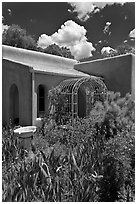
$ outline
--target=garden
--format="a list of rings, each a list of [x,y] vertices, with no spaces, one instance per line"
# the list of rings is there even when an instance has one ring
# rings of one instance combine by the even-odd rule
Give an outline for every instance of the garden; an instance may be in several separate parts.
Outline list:
[[[119,93],[108,92],[107,99],[95,102],[88,116],[84,118],[77,117],[72,121],[71,113],[66,115],[65,106],[65,100],[59,92],[56,95],[50,92],[49,97],[50,101],[55,103],[55,113],[43,118],[41,127],[38,127],[32,142],[30,152],[20,147],[20,141],[14,134],[14,126],[3,127],[2,134],[2,201],[5,202],[131,202],[135,201],[135,104],[130,94],[126,94],[126,97],[121,97]]]

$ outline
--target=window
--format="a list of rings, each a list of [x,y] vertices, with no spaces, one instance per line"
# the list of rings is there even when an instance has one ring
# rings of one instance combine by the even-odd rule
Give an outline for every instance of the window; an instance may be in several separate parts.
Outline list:
[[[39,85],[38,90],[38,111],[39,113],[44,112],[45,112],[45,89],[43,85]]]

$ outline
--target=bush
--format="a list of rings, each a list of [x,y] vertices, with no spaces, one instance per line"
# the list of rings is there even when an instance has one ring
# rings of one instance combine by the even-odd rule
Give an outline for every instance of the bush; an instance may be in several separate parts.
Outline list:
[[[108,98],[104,103],[99,102],[98,101],[88,117],[81,119],[76,117],[74,121],[68,120],[65,125],[57,124],[55,118],[50,118],[45,121],[42,128],[38,133],[34,139],[34,143],[37,144],[35,152],[30,151],[29,153],[25,152],[21,156],[19,151],[15,158],[12,150],[10,153],[11,159],[7,161],[5,156],[3,158],[3,201],[33,201],[78,202],[97,202],[134,201],[135,195],[135,131],[134,102],[128,93],[124,98],[121,98],[119,93],[109,93]],[[7,133],[8,137],[4,132],[3,141],[4,139],[3,147],[7,149],[2,153],[6,155],[6,151],[9,150],[12,145],[6,142],[12,131]]]
[[[98,192],[100,201],[133,201],[134,199],[135,188],[134,183],[134,170],[135,172],[134,164],[135,152],[134,154],[135,146],[134,142],[135,132],[135,106],[134,102],[129,94],[128,94],[123,98],[120,97],[120,93],[116,93],[110,92],[108,95],[108,99],[103,103],[97,101],[96,105],[90,113],[90,117],[83,119],[76,118],[72,128],[72,122],[66,125],[61,127],[57,126],[50,131],[46,133],[46,137],[50,145],[52,145],[57,142],[61,144],[66,145],[66,150],[71,148],[79,154],[75,156],[77,160],[79,155],[81,160],[84,154],[80,154],[79,148],[84,145],[86,146],[86,150],[89,150],[91,156],[93,157],[86,158],[94,168],[92,170],[98,173],[103,176],[100,183],[100,187]]]

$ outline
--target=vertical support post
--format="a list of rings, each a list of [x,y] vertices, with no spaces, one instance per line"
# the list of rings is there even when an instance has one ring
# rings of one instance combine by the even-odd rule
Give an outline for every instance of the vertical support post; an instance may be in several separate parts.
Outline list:
[[[32,125],[35,125],[35,123],[37,116],[37,94],[35,92],[35,74],[33,69],[31,70],[32,76]]]
[[[133,55],[131,55],[131,72],[132,70],[131,77],[131,96],[134,101],[135,99],[135,56]]]
[[[72,117],[72,124],[74,120],[74,103],[73,105],[74,101],[74,94],[72,89],[72,96],[71,101],[71,105]]]
[[[76,106],[75,104],[76,108],[75,106],[76,110],[75,108],[76,112],[75,111],[76,115],[77,117],[78,115],[78,104],[79,106],[78,101],[78,90],[75,94],[75,102]]]

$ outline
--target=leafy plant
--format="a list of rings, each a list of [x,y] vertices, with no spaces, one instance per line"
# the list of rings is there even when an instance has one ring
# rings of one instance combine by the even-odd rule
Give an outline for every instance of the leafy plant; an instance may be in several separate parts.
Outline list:
[[[91,202],[122,201],[126,202],[135,200],[135,120],[134,116],[135,104],[128,93],[124,98],[121,98],[119,93],[109,93],[106,101],[102,103],[98,101],[90,113],[89,117],[81,119],[82,118],[75,118],[72,126],[72,121],[68,120],[65,125],[57,124],[53,118],[43,119],[43,131],[38,131],[34,138],[34,148],[29,152],[20,149],[17,140],[13,135],[13,128],[3,129],[3,160],[2,164],[3,172],[3,201],[27,201],[31,202],[35,201],[44,202]]]
[[[66,110],[68,110],[68,99],[67,94],[62,93],[61,89],[58,87],[56,87],[49,91],[49,97],[48,95],[50,102],[49,107],[50,117],[51,115],[52,119],[54,119],[57,124],[63,124],[67,122],[70,118],[70,114],[72,114]]]

